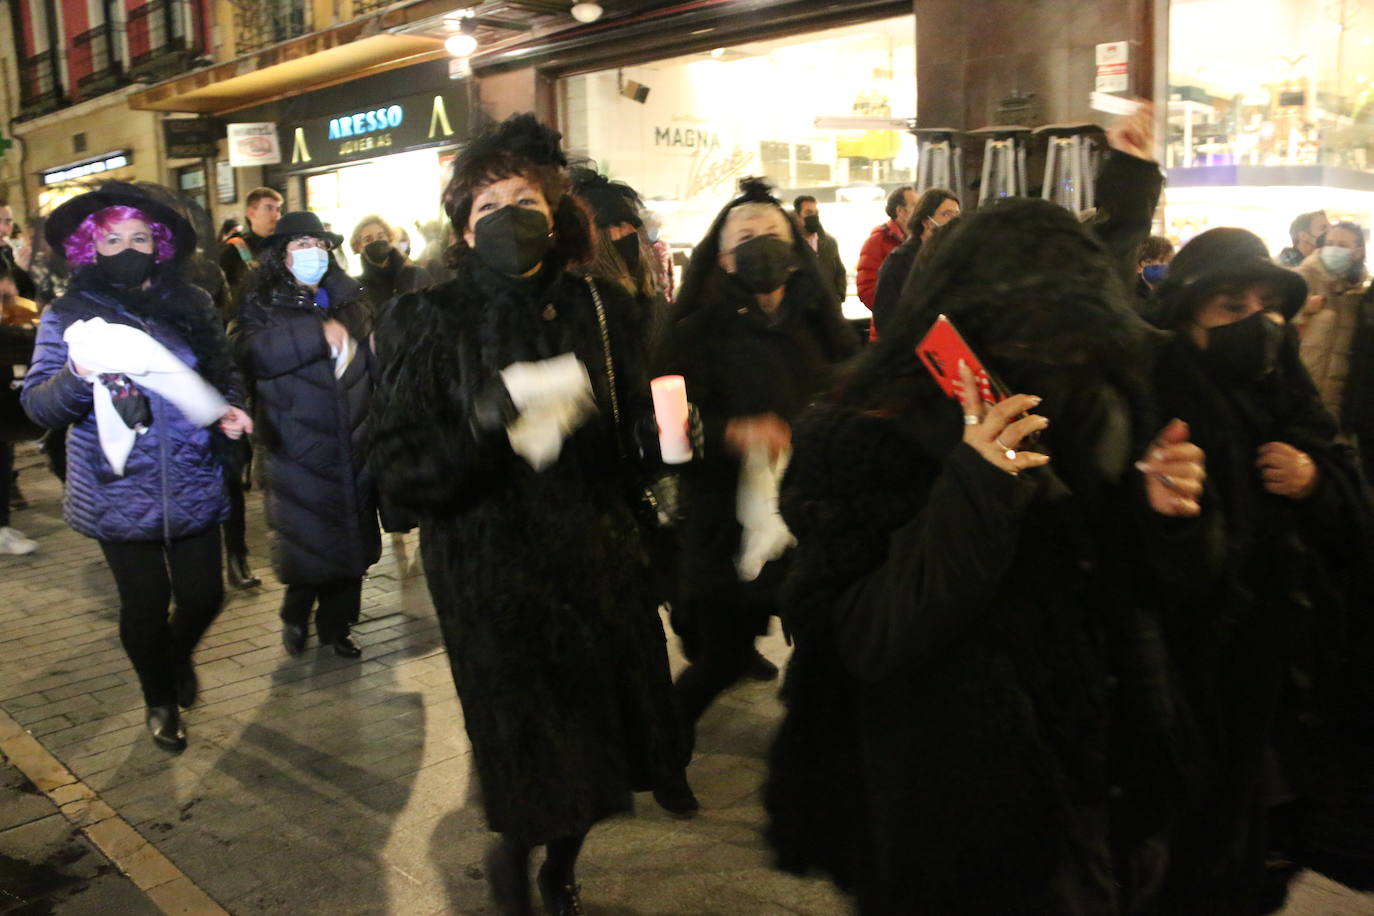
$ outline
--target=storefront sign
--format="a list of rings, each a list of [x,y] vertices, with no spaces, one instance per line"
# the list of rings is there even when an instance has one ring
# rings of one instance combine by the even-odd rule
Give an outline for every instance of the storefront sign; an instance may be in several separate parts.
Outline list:
[[[233,168],[279,164],[281,160],[281,151],[275,122],[253,122],[251,123],[232,123],[227,125],[229,160]]]
[[[132,155],[129,150],[121,150],[107,153],[95,158],[42,171],[39,173],[42,184],[46,186],[88,177],[125,167],[131,164]]]
[[[208,118],[168,118],[163,120],[162,125],[166,155],[170,158],[207,158],[218,154],[218,138],[215,121]]]
[[[306,169],[371,158],[407,150],[459,142],[467,137],[468,116],[466,91],[430,91],[361,110],[303,122],[292,130],[290,164],[297,169]]]
[[[696,149],[718,149],[721,145],[720,137],[715,131],[700,129],[662,126],[654,128],[654,145],[661,147]]]
[[[1096,45],[1096,78],[1095,89],[1099,92],[1119,92],[1128,90],[1129,43],[1125,41],[1101,43]]]

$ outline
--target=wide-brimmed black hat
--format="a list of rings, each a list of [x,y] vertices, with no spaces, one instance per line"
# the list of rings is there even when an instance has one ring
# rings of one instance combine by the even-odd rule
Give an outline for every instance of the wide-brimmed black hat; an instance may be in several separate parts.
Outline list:
[[[140,210],[152,220],[165,226],[172,234],[177,258],[188,257],[196,249],[196,234],[192,224],[173,208],[152,197],[135,185],[124,182],[106,182],[92,190],[64,202],[49,215],[44,227],[44,235],[50,246],[57,252],[64,251],[64,242],[74,234],[87,217],[108,207],[127,206]]]
[[[1273,264],[1263,240],[1245,229],[1222,227],[1206,231],[1188,242],[1170,262],[1168,276],[1157,290],[1158,307],[1153,316],[1156,325],[1168,329],[1176,327],[1198,306],[1201,299],[1216,291],[1229,288],[1262,286],[1273,290],[1279,299],[1279,312],[1290,321],[1304,305],[1308,292],[1306,280],[1299,273]]]
[[[283,243],[294,237],[307,236],[318,238],[326,242],[331,249],[339,246],[343,240],[342,236],[326,230],[317,214],[310,211],[292,211],[284,214],[280,217],[272,234],[264,238],[264,244]]]

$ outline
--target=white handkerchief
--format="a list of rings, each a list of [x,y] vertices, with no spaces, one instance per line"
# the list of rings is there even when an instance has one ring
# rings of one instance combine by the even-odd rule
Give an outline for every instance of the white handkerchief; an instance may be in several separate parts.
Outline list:
[[[228,408],[227,402],[209,383],[156,340],[140,329],[94,318],[72,323],[63,334],[71,363],[81,365],[88,373],[82,378],[94,386],[94,410],[102,449],[115,472],[122,475],[138,433],[126,426],[114,408],[111,394],[98,379],[99,374],[121,373],[127,376],[141,389],[161,395],[197,427],[207,427],[218,421]]]
[[[597,411],[586,366],[573,354],[568,353],[547,360],[512,364],[501,371],[503,383],[520,414],[506,429],[513,451],[520,455],[538,472],[556,462],[565,438]]]
[[[741,545],[735,564],[740,581],[751,581],[757,578],[765,564],[783,555],[796,541],[780,514],[778,506],[780,483],[790,457],[790,450],[785,450],[774,463],[769,461],[766,446],[757,445],[750,448],[741,464],[737,495],[737,519],[742,526]]]

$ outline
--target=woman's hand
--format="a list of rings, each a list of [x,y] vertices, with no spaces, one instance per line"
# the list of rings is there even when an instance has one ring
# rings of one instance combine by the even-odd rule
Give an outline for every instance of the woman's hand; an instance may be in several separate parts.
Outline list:
[[[753,446],[760,444],[766,447],[770,461],[776,461],[779,455],[790,446],[790,425],[775,413],[768,413],[759,415],[734,418],[726,422],[724,437],[727,444],[739,457],[745,455]]]
[[[1146,161],[1154,161],[1155,127],[1154,108],[1150,103],[1142,101],[1135,113],[1119,120],[1107,130],[1107,141],[1112,148]]]
[[[332,353],[337,354],[342,352],[345,348],[350,335],[346,327],[336,320],[330,319],[323,322],[323,331]]]
[[[253,434],[253,422],[251,416],[239,408],[230,406],[221,417],[219,424],[220,428],[229,439],[238,441],[244,434]]]
[[[1154,511],[1167,517],[1194,517],[1200,514],[1200,499],[1206,477],[1204,451],[1189,440],[1189,427],[1183,420],[1174,419],[1161,431],[1150,448],[1145,459],[1136,464],[1136,468],[1146,475],[1145,485],[1147,500]]]
[[[960,382],[956,386],[964,413],[964,430],[963,441],[996,467],[1014,476],[1027,469],[1043,466],[1049,462],[1049,456],[1037,451],[1015,451],[1025,437],[1046,428],[1050,421],[1043,416],[1031,415],[1014,419],[1041,404],[1041,397],[1018,394],[990,407],[982,401],[975,375],[969,367],[960,361]]]
[[[1265,490],[1272,494],[1298,500],[1310,497],[1319,483],[1319,473],[1317,467],[1308,454],[1282,442],[1270,442],[1260,447],[1256,463]]]

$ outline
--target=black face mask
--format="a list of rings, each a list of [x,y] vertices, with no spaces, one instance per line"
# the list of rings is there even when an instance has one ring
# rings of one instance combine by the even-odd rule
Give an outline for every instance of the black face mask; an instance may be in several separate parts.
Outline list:
[[[821,222],[818,214],[812,214],[804,217],[803,222],[804,231],[808,234],[818,234],[821,230]]]
[[[758,236],[740,244],[734,249],[735,275],[745,287],[755,294],[771,293],[783,286],[796,266],[796,255],[790,243],[771,236]]]
[[[483,262],[495,271],[512,276],[523,275],[542,262],[552,245],[551,231],[548,220],[542,212],[523,207],[507,206],[478,220],[474,228],[474,249]]]
[[[1275,369],[1284,336],[1284,326],[1269,319],[1262,311],[1236,322],[1208,329],[1208,346],[1202,353],[1207,363],[1228,377],[1238,382],[1249,383],[1264,377]]]
[[[632,275],[638,274],[640,266],[640,248],[638,232],[635,232],[613,241],[612,245]]]
[[[154,254],[127,248],[112,256],[97,254],[95,264],[98,274],[112,285],[117,287],[126,288],[141,286],[151,273],[154,265]]]
[[[379,239],[369,243],[363,248],[363,253],[366,258],[375,265],[384,265],[387,261],[390,255],[391,245],[388,241]]]

